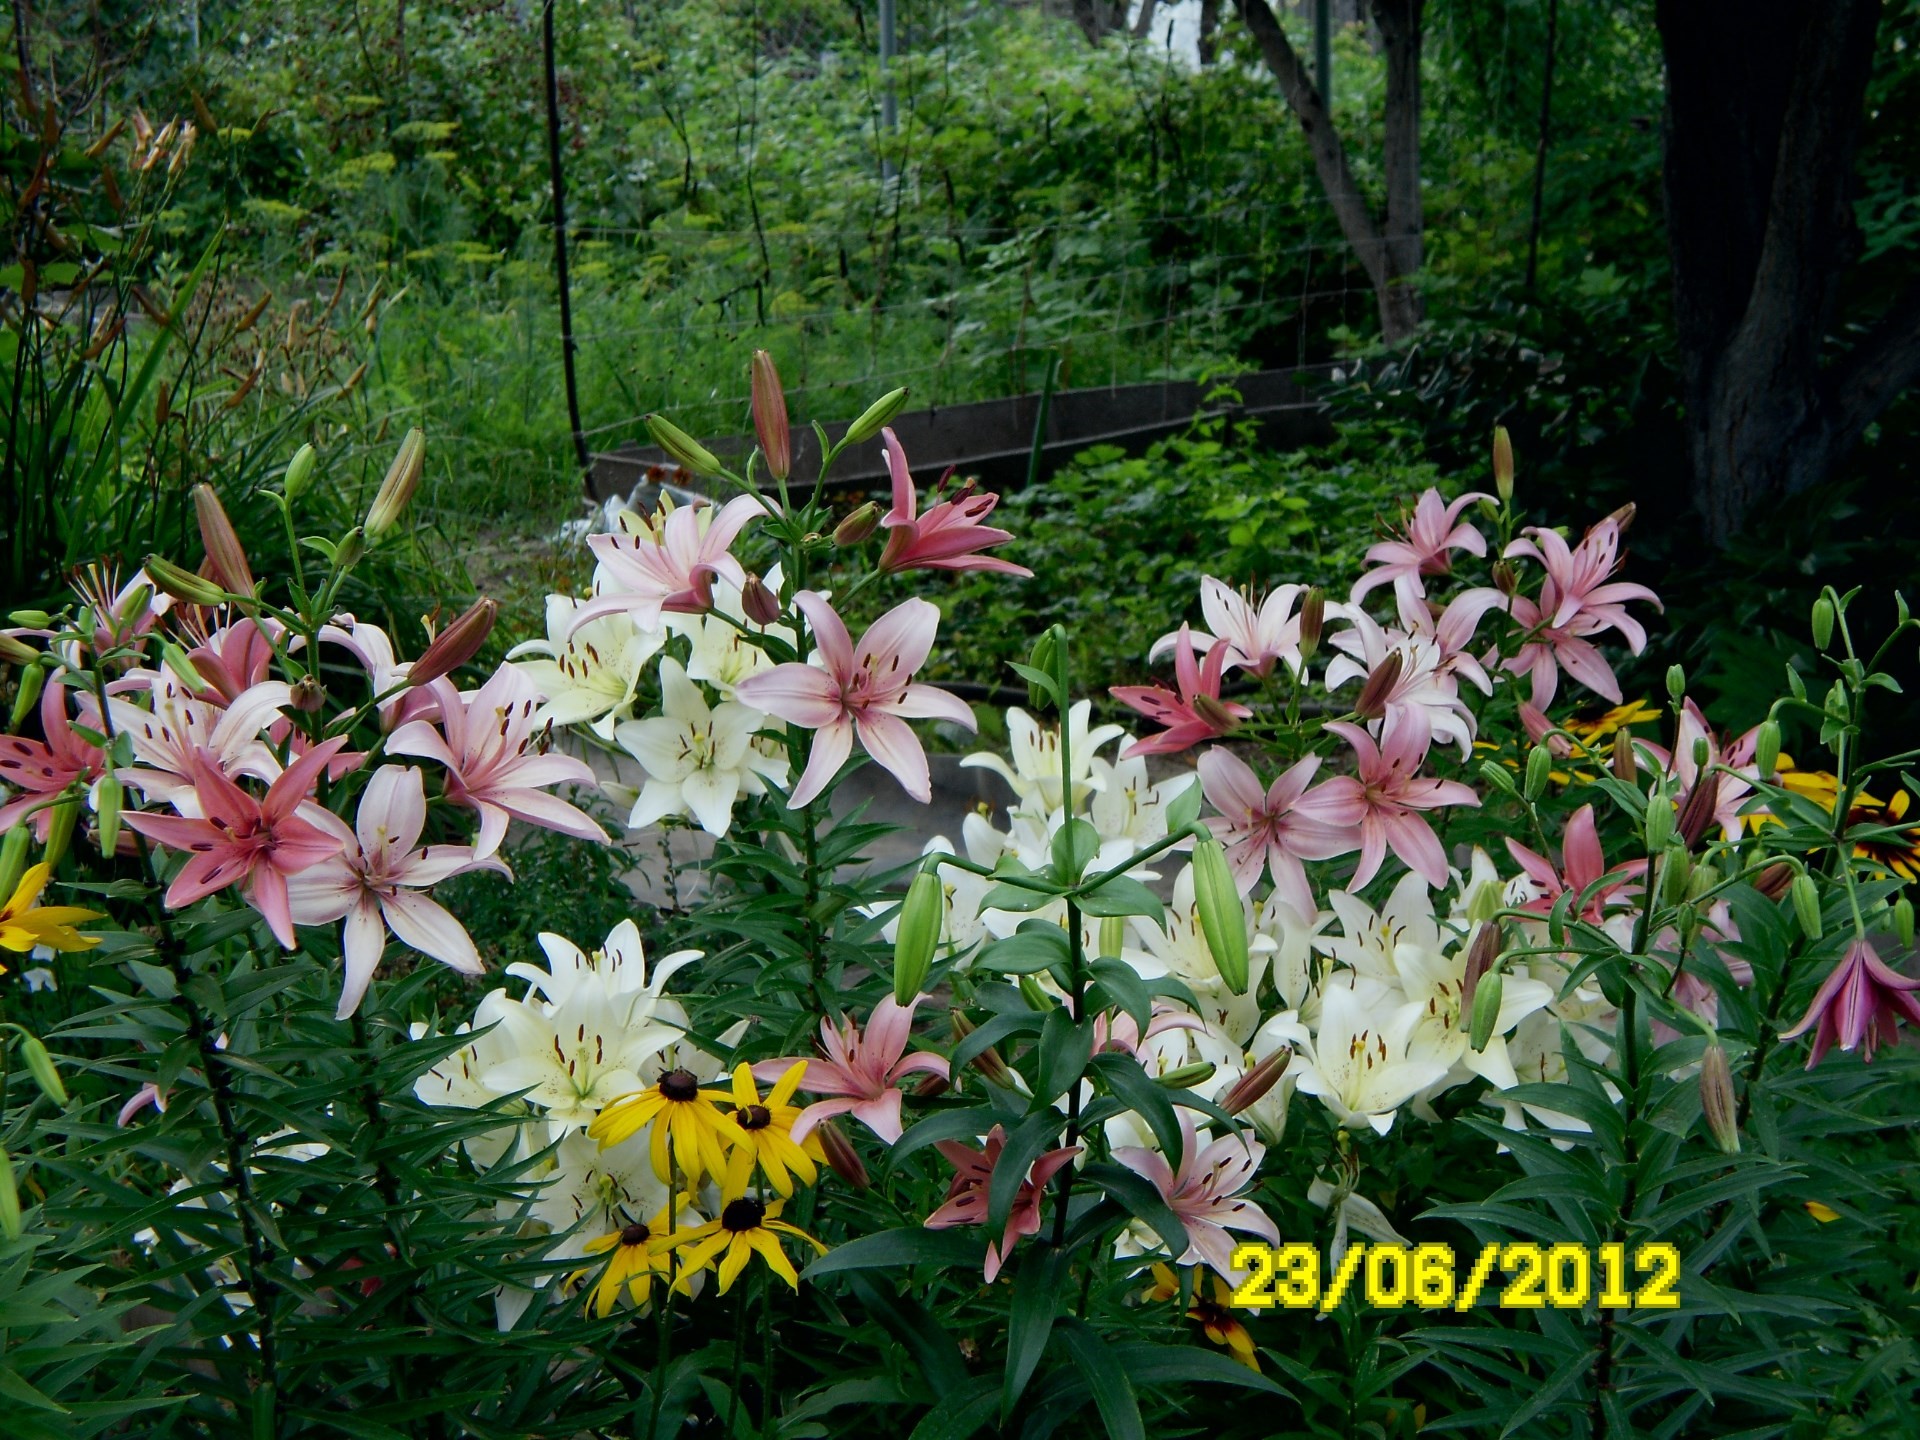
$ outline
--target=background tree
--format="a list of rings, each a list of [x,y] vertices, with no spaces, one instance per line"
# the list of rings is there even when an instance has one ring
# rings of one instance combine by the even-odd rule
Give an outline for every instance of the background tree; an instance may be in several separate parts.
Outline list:
[[[1858,166],[1882,14],[1881,0],[1756,0],[1732,26],[1723,12],[1678,0],[1658,0],[1654,11],[1666,62],[1665,181],[1676,334],[1681,360],[1694,500],[1714,541],[1723,544],[1766,502],[1826,481],[1891,402],[1920,376],[1920,280],[1903,277],[1903,288],[1863,285],[1855,264],[1868,250],[1855,214],[1863,189]],[[1898,26],[1913,29],[1912,7],[1902,6]]]

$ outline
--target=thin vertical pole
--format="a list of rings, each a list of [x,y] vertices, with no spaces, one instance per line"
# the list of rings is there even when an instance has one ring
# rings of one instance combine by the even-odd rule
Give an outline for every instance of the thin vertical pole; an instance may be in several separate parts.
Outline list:
[[[879,67],[882,86],[881,102],[883,126],[890,136],[897,128],[897,104],[891,76],[891,63],[896,53],[896,11],[895,0],[879,0]],[[883,177],[889,180],[893,178],[894,168],[890,157],[883,160]]]
[[[1333,100],[1332,83],[1331,32],[1330,0],[1314,0],[1313,21],[1314,32],[1315,78],[1323,102],[1330,111]]]
[[[547,133],[556,269],[559,297],[564,385],[575,456],[590,494],[592,486],[591,462],[582,425],[575,368],[575,343],[572,324],[567,229],[561,149],[561,130],[556,67],[554,31],[554,0],[544,0],[542,30],[547,112]]]
[[[1550,139],[1551,97],[1556,54],[1558,0],[1549,0],[1544,68],[1525,287],[1528,296],[1533,295],[1536,289],[1538,248],[1542,228],[1544,183]]]

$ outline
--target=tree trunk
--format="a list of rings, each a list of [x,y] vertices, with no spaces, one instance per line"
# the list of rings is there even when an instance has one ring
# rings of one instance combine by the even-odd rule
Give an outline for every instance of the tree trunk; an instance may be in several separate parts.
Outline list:
[[[1655,11],[1666,61],[1665,177],[1677,336],[1681,353],[1693,498],[1711,540],[1723,546],[1768,501],[1827,479],[1889,402],[1920,377],[1920,280],[1838,361],[1821,363],[1840,320],[1840,281],[1859,246],[1849,200],[1880,11],[1880,0],[1752,0],[1734,25],[1724,12],[1686,0],[1657,0]]]
[[[1343,234],[1374,288],[1383,338],[1392,345],[1412,337],[1425,317],[1417,282],[1422,260],[1423,212],[1419,173],[1419,138],[1421,22],[1422,0],[1373,0],[1387,55],[1387,106],[1384,162],[1387,196],[1384,224],[1376,219],[1354,177],[1332,117],[1266,0],[1236,0],[1237,7],[1305,135],[1320,183]]]
[[[1203,66],[1211,66],[1216,60],[1216,36],[1218,28],[1220,0],[1201,0],[1196,44],[1199,63]]]
[[[1157,8],[1158,0],[1140,0],[1140,9],[1133,22],[1131,33],[1136,38],[1147,38]]]

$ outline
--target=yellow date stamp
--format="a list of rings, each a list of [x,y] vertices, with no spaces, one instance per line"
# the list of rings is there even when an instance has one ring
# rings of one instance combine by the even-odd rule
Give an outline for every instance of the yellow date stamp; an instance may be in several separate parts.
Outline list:
[[[1256,1310],[1277,1308],[1334,1311],[1350,1294],[1375,1307],[1468,1310],[1487,1300],[1504,1309],[1581,1309],[1592,1303],[1601,1309],[1672,1309],[1680,1306],[1681,1261],[1677,1246],[1667,1243],[1581,1245],[1516,1242],[1486,1244],[1465,1267],[1451,1244],[1352,1244],[1326,1277],[1318,1248],[1298,1241],[1287,1244],[1243,1243],[1232,1254],[1233,1268],[1250,1272],[1232,1295],[1233,1306]]]

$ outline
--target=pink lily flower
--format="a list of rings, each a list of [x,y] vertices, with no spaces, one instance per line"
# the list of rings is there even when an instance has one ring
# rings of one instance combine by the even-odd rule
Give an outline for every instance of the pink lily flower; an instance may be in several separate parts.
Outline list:
[[[208,751],[198,751],[189,763],[195,791],[178,802],[201,812],[197,815],[163,815],[139,812],[124,815],[125,823],[142,834],[191,857],[171,883],[163,900],[174,910],[230,886],[244,883],[248,903],[260,913],[285,950],[296,946],[287,879],[337,854],[343,842],[299,812],[319,813],[319,806],[308,807],[309,793],[322,770],[347,740],[342,736],[320,744],[277,776],[263,798],[256,798],[223,774]]]
[[[60,679],[47,682],[40,697],[39,714],[45,741],[15,736],[0,736],[0,779],[22,793],[0,806],[0,833],[19,823],[33,811],[32,824],[37,838],[44,844],[52,817],[51,802],[75,784],[89,788],[105,774],[106,752],[74,729],[67,712],[66,687]],[[91,696],[80,696],[81,724],[97,730],[97,706]]]
[[[1205,1024],[1197,1015],[1156,1000],[1151,1007],[1149,1022],[1143,1034],[1135,1018],[1123,1012],[1103,1012],[1093,1017],[1094,1053],[1121,1053],[1139,1061],[1142,1048],[1157,1037],[1177,1029],[1205,1033]]]
[[[346,978],[336,1018],[345,1020],[355,1012],[382,957],[389,930],[404,943],[465,975],[480,975],[485,969],[469,935],[456,919],[424,891],[457,874],[484,868],[512,877],[506,865],[496,858],[479,859],[470,846],[438,845],[416,848],[427,817],[424,781],[419,768],[387,765],[376,771],[362,794],[351,831],[336,818],[331,826],[342,841],[340,852],[289,880],[291,907],[295,923],[317,925],[345,919],[341,939]]]
[[[1645,649],[1645,630],[1625,610],[1626,601],[1642,598],[1660,607],[1658,596],[1645,585],[1608,581],[1618,566],[1619,523],[1609,518],[1594,525],[1576,548],[1570,549],[1561,535],[1534,526],[1507,547],[1506,556],[1524,555],[1539,561],[1548,571],[1538,598],[1514,596],[1509,611],[1529,638],[1502,667],[1511,673],[1531,675],[1533,705],[1543,711],[1554,699],[1560,669],[1616,705],[1622,698],[1615,673],[1590,638],[1617,629],[1636,655]]]
[[[716,576],[736,586],[745,585],[745,572],[729,548],[747,524],[767,513],[765,505],[753,496],[738,496],[717,509],[709,505],[683,506],[648,524],[638,534],[614,533],[590,535],[588,545],[601,563],[594,594],[574,612],[569,635],[596,618],[618,613],[629,613],[643,629],[658,629],[663,612],[700,614],[711,608],[711,587]]]
[[[1349,744],[1356,753],[1358,775],[1333,777],[1320,788],[1326,803],[1319,816],[1330,823],[1358,825],[1360,836],[1360,861],[1350,887],[1358,889],[1375,875],[1388,849],[1435,888],[1447,883],[1446,854],[1421,812],[1449,805],[1479,806],[1479,796],[1463,783],[1418,776],[1432,739],[1419,717],[1402,711],[1388,714],[1378,745],[1362,728],[1347,722],[1330,722],[1325,728]]]
[[[259,737],[262,731],[282,718],[281,710],[291,702],[290,687],[283,682],[266,681],[248,688],[225,707],[193,696],[171,673],[160,672],[148,687],[149,709],[115,696],[108,703],[116,732],[128,736],[136,765],[116,771],[117,779],[140,790],[147,801],[170,804],[194,791],[193,761],[203,751],[229,779],[249,777],[270,783],[284,767]]]
[[[1577,809],[1566,825],[1560,866],[1556,868],[1552,861],[1506,836],[1506,845],[1515,860],[1541,893],[1519,908],[1534,914],[1548,915],[1561,895],[1571,890],[1576,896],[1603,880],[1609,882],[1592,891],[1578,917],[1597,922],[1603,918],[1610,899],[1632,892],[1631,882],[1645,873],[1645,859],[1606,869],[1592,804]]]
[[[1184,1141],[1177,1171],[1159,1151],[1140,1147],[1116,1147],[1113,1159],[1150,1181],[1187,1231],[1189,1246],[1175,1264],[1205,1263],[1230,1284],[1238,1273],[1232,1263],[1234,1243],[1229,1230],[1254,1234],[1275,1245],[1281,1243],[1275,1222],[1249,1200],[1237,1198],[1253,1184],[1266,1148],[1257,1140],[1235,1134],[1199,1147],[1190,1111],[1182,1107],[1176,1111]]]
[[[1120,753],[1122,758],[1155,753],[1179,753],[1202,741],[1220,736],[1253,713],[1246,706],[1220,699],[1221,676],[1232,641],[1217,638],[1206,652],[1204,661],[1197,661],[1188,625],[1183,624],[1176,634],[1174,650],[1178,695],[1159,685],[1110,687],[1113,697],[1165,727],[1161,733],[1137,740]]]
[[[1364,684],[1395,654],[1400,661],[1391,685],[1376,697],[1380,708],[1368,713],[1392,715],[1403,712],[1421,721],[1435,741],[1459,744],[1463,759],[1470,756],[1475,727],[1473,712],[1460,697],[1457,673],[1463,672],[1484,691],[1491,691],[1491,681],[1473,658],[1444,647],[1430,623],[1426,633],[1385,629],[1363,611],[1351,612],[1352,626],[1333,637],[1331,643],[1340,653],[1328,662],[1325,679],[1330,691],[1357,680]]]
[[[1877,1045],[1895,1043],[1897,1023],[1903,1019],[1910,1025],[1920,1025],[1920,980],[1903,976],[1882,963],[1870,941],[1863,936],[1855,939],[1843,958],[1818,989],[1800,1023],[1780,1036],[1791,1040],[1814,1028],[1814,1039],[1807,1069],[1813,1069],[1836,1042],[1844,1052],[1863,1047],[1863,1059],[1870,1062]]]
[[[791,1130],[796,1143],[805,1139],[821,1121],[835,1115],[850,1114],[890,1145],[902,1136],[902,1093],[896,1085],[910,1074],[925,1073],[947,1078],[950,1072],[945,1058],[925,1051],[906,1056],[914,1013],[922,996],[903,1008],[889,995],[874,1008],[863,1034],[850,1018],[838,1030],[825,1018],[821,1024],[821,1057],[808,1059],[800,1087],[809,1093],[831,1097],[803,1108]],[[756,1063],[755,1074],[764,1082],[773,1082],[800,1060],[796,1056]]]
[[[171,597],[156,589],[144,568],[137,568],[122,585],[116,566],[110,563],[91,563],[75,578],[74,590],[93,621],[91,641],[95,655],[142,640],[172,606]],[[84,668],[78,645],[66,644],[56,649],[62,659],[76,670]],[[144,604],[136,610],[130,604],[144,588]],[[46,630],[9,633],[47,634]]]
[[[1232,588],[1216,577],[1202,576],[1200,606],[1212,632],[1180,630],[1161,636],[1149,650],[1148,661],[1156,661],[1179,645],[1183,632],[1194,650],[1204,655],[1220,640],[1226,641],[1225,667],[1244,669],[1263,678],[1271,673],[1277,659],[1297,674],[1302,663],[1300,651],[1300,619],[1294,609],[1309,587],[1291,584],[1278,586],[1256,606],[1250,594]],[[1332,619],[1344,612],[1344,606],[1327,606],[1326,619]]]
[[[197,694],[199,700],[224,706],[267,679],[274,657],[272,642],[283,634],[286,627],[270,619],[263,622],[247,616],[237,621],[198,638],[187,654],[196,672],[207,681],[208,689]]]
[[[814,732],[808,763],[789,799],[789,809],[803,806],[819,795],[849,756],[855,735],[869,755],[896,777],[908,794],[925,805],[931,798],[930,774],[924,750],[905,719],[943,717],[971,731],[977,728],[970,707],[948,691],[911,680],[931,651],[939,620],[939,608],[924,600],[910,599],[888,611],[865,632],[856,651],[844,623],[822,594],[802,590],[794,599],[815,632],[821,664],[785,663],[738,681],[734,698],[747,705]]]
[[[377,625],[360,621],[351,613],[341,612],[318,631],[319,641],[334,644],[348,651],[365,671],[370,689],[376,697],[396,690],[378,703],[380,730],[389,732],[408,720],[436,718],[438,701],[430,685],[400,688],[406,681],[411,662],[398,660],[390,637]]]
[[[499,849],[511,818],[603,844],[607,837],[597,824],[576,806],[546,792],[544,787],[565,783],[593,785],[593,772],[582,760],[539,752],[531,717],[542,702],[537,688],[515,667],[506,663],[477,691],[465,696],[444,679],[432,682],[440,710],[439,726],[419,718],[397,727],[388,741],[389,753],[426,758],[446,767],[445,794],[450,801],[473,808],[480,817],[475,859],[486,860]]]
[[[1451,552],[1458,549],[1479,557],[1486,554],[1486,540],[1476,528],[1458,519],[1469,505],[1492,498],[1480,492],[1467,492],[1448,505],[1437,489],[1429,488],[1421,495],[1404,531],[1394,538],[1372,545],[1364,554],[1365,563],[1378,567],[1363,574],[1353,587],[1349,599],[1356,604],[1378,585],[1391,583],[1401,597],[1423,598],[1425,577],[1442,576],[1451,573]]]
[[[1356,849],[1360,837],[1352,827],[1327,821],[1325,788],[1309,793],[1308,786],[1321,764],[1321,757],[1308,755],[1290,767],[1263,790],[1253,769],[1231,751],[1215,746],[1201,756],[1197,766],[1204,794],[1220,815],[1208,823],[1227,850],[1228,861],[1242,895],[1250,894],[1264,870],[1271,871],[1277,895],[1302,915],[1319,912],[1302,861],[1331,859]]]
[[[988,1134],[981,1150],[956,1141],[937,1141],[934,1145],[956,1170],[943,1204],[925,1219],[925,1227],[936,1229],[985,1224],[988,1215],[990,1187],[1005,1144],[1004,1128],[996,1124]],[[992,1284],[1020,1237],[1037,1234],[1041,1224],[1039,1205],[1046,1184],[1080,1151],[1077,1145],[1043,1152],[1034,1162],[1027,1176],[1021,1180],[1002,1235],[988,1244],[983,1273],[986,1282]]]
[[[1742,775],[1752,775],[1758,734],[1757,725],[1726,745],[1713,731],[1696,703],[1690,697],[1684,702],[1676,729],[1676,746],[1671,752],[1652,741],[1635,741],[1638,748],[1647,752],[1679,785],[1679,809],[1686,815],[1692,793],[1702,785],[1714,787],[1703,814],[1705,823],[1718,825],[1726,841],[1737,841],[1745,831],[1739,809],[1752,792],[1752,786]],[[1707,752],[1705,765],[1694,763],[1695,742],[1705,740]],[[1683,836],[1689,845],[1699,843],[1700,833]]]
[[[116,1113],[116,1127],[123,1128],[143,1109],[150,1106],[159,1114],[165,1115],[167,1107],[166,1097],[155,1082],[146,1082],[135,1091]]]
[[[1012,533],[983,524],[1001,498],[996,493],[974,493],[974,481],[968,480],[956,493],[917,516],[917,497],[904,451],[890,427],[880,432],[892,486],[892,508],[880,522],[889,532],[878,566],[882,572],[922,569],[990,571],[1029,578],[1033,572],[1012,562],[977,553],[1012,540]]]

